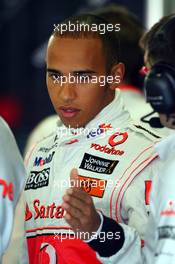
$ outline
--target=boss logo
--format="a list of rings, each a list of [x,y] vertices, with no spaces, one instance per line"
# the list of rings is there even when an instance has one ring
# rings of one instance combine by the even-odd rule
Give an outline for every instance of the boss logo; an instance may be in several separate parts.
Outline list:
[[[46,168],[48,169],[44,169],[41,171],[32,171],[30,174],[29,178],[28,178],[26,183],[25,190],[41,188],[42,187],[48,186],[49,182],[49,180],[50,168]]]

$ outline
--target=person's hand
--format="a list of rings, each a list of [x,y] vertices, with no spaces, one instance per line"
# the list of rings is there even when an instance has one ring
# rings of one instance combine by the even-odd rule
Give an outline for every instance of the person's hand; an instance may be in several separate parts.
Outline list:
[[[72,169],[70,176],[71,186],[66,192],[64,196],[63,197],[63,202],[62,207],[65,209],[66,213],[64,217],[75,233],[82,233],[84,234],[88,232],[88,235],[83,238],[85,239],[89,239],[92,234],[97,231],[100,225],[100,217],[96,210],[92,199],[90,195],[85,192],[81,187],[81,182],[80,180],[76,169]]]

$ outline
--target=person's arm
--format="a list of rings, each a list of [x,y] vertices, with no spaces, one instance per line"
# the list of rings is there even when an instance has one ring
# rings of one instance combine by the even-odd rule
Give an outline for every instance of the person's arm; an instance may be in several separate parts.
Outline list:
[[[23,161],[18,148],[14,137],[11,131],[7,125],[1,117],[0,120],[0,146],[1,144],[0,153],[0,217],[0,257],[4,253],[7,247],[9,242],[13,224],[14,212],[21,192],[22,192],[25,176],[26,178],[26,172],[24,166]]]
[[[6,251],[2,259],[2,264],[6,264],[11,263],[15,264],[24,263],[28,264],[28,257],[27,255],[24,259],[24,251],[26,252],[28,250],[24,250],[25,241],[24,218],[25,220],[25,208],[24,193],[22,193],[22,194],[17,205],[15,212],[14,220],[13,231],[11,237],[10,242]]]
[[[164,263],[169,264],[175,263],[175,250],[174,252],[175,246],[175,179],[174,175],[175,171],[175,161],[173,156],[165,163],[163,168],[159,174],[158,178],[153,185],[151,196],[151,210],[153,217],[155,242],[154,247],[153,262],[156,264],[160,264]],[[149,244],[149,239],[148,242]]]
[[[134,264],[141,264],[142,259],[141,244],[140,238],[139,235],[134,228],[131,227],[124,224],[119,224],[114,220],[108,217],[104,216],[104,220],[102,228],[99,232],[99,238],[97,233],[97,237],[89,242],[88,241],[89,246],[97,253],[97,257],[101,263],[106,264],[123,263],[127,263],[128,259]],[[105,234],[106,239],[104,240],[101,239],[100,233],[102,234],[104,231],[106,235]]]

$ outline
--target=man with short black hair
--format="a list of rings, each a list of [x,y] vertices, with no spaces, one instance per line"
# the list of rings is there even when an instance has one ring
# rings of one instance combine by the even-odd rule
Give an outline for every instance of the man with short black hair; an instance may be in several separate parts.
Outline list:
[[[83,15],[71,18],[63,22],[66,25],[75,23],[88,24],[91,29],[83,32],[69,30],[60,33],[57,28],[49,40],[46,58],[47,68],[47,87],[53,105],[63,124],[54,133],[38,143],[26,159],[28,174],[25,189],[25,195],[27,204],[26,211],[26,230],[29,258],[30,263],[48,262],[55,263],[108,263],[112,260],[111,256],[118,252],[116,262],[126,263],[129,257],[130,261],[141,257],[141,241],[145,236],[145,226],[147,222],[149,209],[149,193],[151,180],[160,165],[155,152],[152,146],[154,142],[160,140],[159,136],[133,122],[123,104],[120,92],[115,86],[123,78],[124,70],[124,65],[118,61],[118,51],[116,47],[116,33],[107,31],[106,35],[99,33],[99,24],[107,26],[107,22],[102,19],[92,15]],[[130,243],[137,242],[133,253],[130,248]],[[105,84],[100,83],[101,77],[105,77]],[[114,227],[118,229],[113,237]],[[136,229],[141,237],[136,236]],[[63,131],[68,131],[66,137]]]

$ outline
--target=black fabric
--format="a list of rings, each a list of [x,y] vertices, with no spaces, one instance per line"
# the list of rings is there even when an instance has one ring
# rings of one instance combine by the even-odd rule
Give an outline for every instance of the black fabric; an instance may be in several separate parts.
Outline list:
[[[91,242],[87,243],[88,245],[102,257],[109,257],[117,253],[122,247],[124,243],[124,239],[125,240],[123,228],[114,220],[103,215],[104,219],[104,220],[101,232],[100,233],[97,238],[93,239]],[[105,234],[105,238],[104,240],[104,236]],[[120,236],[120,238],[117,237]]]

